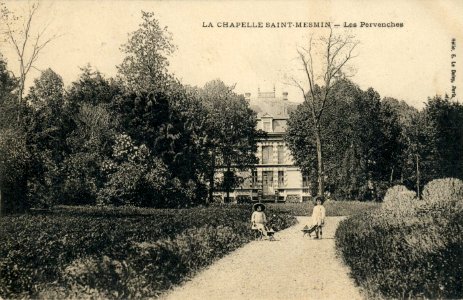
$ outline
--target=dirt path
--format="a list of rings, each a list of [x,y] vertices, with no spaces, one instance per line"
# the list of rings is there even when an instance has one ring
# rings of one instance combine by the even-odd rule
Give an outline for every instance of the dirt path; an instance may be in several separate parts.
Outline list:
[[[174,289],[161,298],[168,300],[193,299],[210,300],[221,299],[225,300],[234,299],[280,299],[284,300],[295,299],[362,299],[359,290],[348,276],[348,270],[335,255],[334,233],[342,217],[327,217],[323,240],[317,240],[302,236],[301,228],[310,221],[310,217],[298,217],[299,224],[275,234],[276,241],[254,241],[224,257],[183,285]]]

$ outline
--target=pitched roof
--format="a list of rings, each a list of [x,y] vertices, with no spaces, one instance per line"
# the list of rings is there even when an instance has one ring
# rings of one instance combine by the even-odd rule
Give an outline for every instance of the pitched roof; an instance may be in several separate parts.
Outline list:
[[[272,117],[275,119],[288,119],[291,111],[295,110],[298,104],[293,102],[289,102],[289,101],[282,97],[276,97],[274,92],[259,92],[257,98],[250,98],[250,108],[257,112],[257,117],[260,118],[267,116]]]

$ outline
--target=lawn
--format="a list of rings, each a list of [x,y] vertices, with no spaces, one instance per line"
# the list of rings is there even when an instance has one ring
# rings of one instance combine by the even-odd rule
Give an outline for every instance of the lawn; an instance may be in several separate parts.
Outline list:
[[[346,201],[328,201],[323,204],[326,210],[326,216],[349,216],[357,214],[362,212],[371,211],[379,208],[381,204],[377,202]],[[301,203],[267,203],[268,213],[273,211],[280,212],[289,213],[295,216],[311,216],[314,204],[311,202],[305,202]]]

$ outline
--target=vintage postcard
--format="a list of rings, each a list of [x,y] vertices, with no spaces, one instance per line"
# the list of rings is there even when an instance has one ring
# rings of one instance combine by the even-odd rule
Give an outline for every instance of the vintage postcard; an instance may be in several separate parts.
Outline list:
[[[339,236],[351,228],[344,221],[355,210],[379,209],[387,189],[398,184],[401,196],[419,199],[428,181],[451,177],[461,181],[463,174],[461,155],[463,80],[463,0],[368,1],[364,0],[215,1],[125,0],[12,1],[0,0],[1,29],[0,54],[0,147],[0,211],[28,212],[32,219],[12,217],[2,224],[10,233],[0,243],[0,298],[95,298],[134,299],[152,297],[167,299],[362,299],[380,295],[388,297],[460,298],[462,290],[452,290],[462,278],[460,258],[450,279],[397,287],[373,276],[365,279],[351,256],[340,254],[348,243]],[[330,90],[350,98],[393,102],[397,117],[387,118],[384,108],[356,106],[346,99],[342,111],[329,106]],[[427,122],[429,115],[418,117],[429,105],[430,99],[446,99],[451,119],[438,134]],[[405,252],[426,244],[405,234],[398,247]],[[246,108],[223,105],[231,98],[246,104]],[[330,126],[329,118],[340,119],[347,115],[351,121]],[[249,123],[253,138],[236,134]],[[188,95],[207,104],[192,104],[178,95]],[[447,136],[438,143],[434,141],[449,132],[455,132],[456,142]],[[337,200],[358,200],[349,209]],[[357,248],[359,257],[374,252]],[[240,149],[243,139],[255,143]],[[16,244],[16,236],[30,251]],[[450,245],[454,239],[450,237],[441,243]],[[246,115],[227,115],[232,110]],[[430,274],[442,274],[430,267]],[[252,126],[264,133],[260,137]],[[222,104],[207,97],[222,99]],[[245,234],[234,232],[244,227]],[[439,259],[428,264],[443,264]],[[360,110],[351,114],[352,106]]]

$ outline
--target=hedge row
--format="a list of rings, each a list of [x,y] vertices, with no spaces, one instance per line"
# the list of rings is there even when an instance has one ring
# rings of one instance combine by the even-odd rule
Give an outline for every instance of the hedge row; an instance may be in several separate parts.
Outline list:
[[[348,216],[356,214],[362,212],[367,211],[374,210],[380,207],[380,203],[376,202],[348,201],[328,201],[323,204],[326,210],[326,216]],[[279,204],[271,203],[266,204],[268,208],[272,211],[277,211],[282,212],[289,213],[296,216],[311,216],[313,210],[314,204],[311,200],[310,202],[294,203],[283,203]]]
[[[254,238],[250,228],[251,206],[232,207],[225,208],[199,208],[178,210],[85,208],[59,209],[50,212],[33,215],[13,216],[0,219],[0,296],[6,298],[79,298],[83,297],[126,298],[151,297],[156,295],[227,253],[239,247]],[[294,217],[284,213],[278,213],[272,217],[276,230],[290,226],[296,222]]]
[[[353,278],[374,297],[378,296],[403,299],[420,297],[429,298],[463,298],[463,195],[460,188],[453,189],[454,180],[442,180],[428,187],[426,197],[422,200],[414,199],[411,192],[402,187],[395,187],[388,192],[382,209],[357,215],[341,222],[336,233],[336,246],[347,264],[351,269]],[[442,193],[453,190],[457,191],[451,197],[443,198]]]

